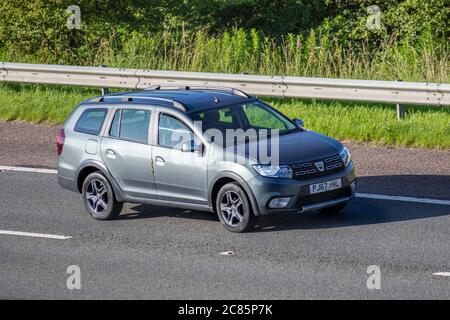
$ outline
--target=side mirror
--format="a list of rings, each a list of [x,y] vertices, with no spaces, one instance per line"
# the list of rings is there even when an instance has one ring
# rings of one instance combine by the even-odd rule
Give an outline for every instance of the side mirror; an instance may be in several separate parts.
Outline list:
[[[301,128],[305,128],[304,121],[300,119],[296,118],[298,119],[295,119],[293,120],[296,125]]]
[[[201,149],[200,145],[196,145],[194,141],[194,140],[184,142],[181,146],[181,151],[184,152],[199,152]]]

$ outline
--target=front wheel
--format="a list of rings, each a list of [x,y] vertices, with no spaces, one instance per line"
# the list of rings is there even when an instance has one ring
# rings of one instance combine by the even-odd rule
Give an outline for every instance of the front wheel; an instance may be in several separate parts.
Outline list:
[[[256,223],[256,218],[252,212],[249,200],[244,190],[236,183],[228,183],[219,190],[216,200],[216,211],[221,222],[226,229],[232,232],[239,233],[249,231],[253,229]]]
[[[94,219],[101,220],[110,220],[116,218],[120,213],[124,204],[116,201],[111,185],[105,176],[99,172],[94,172],[87,176],[82,187],[82,194],[84,205],[86,210]]]

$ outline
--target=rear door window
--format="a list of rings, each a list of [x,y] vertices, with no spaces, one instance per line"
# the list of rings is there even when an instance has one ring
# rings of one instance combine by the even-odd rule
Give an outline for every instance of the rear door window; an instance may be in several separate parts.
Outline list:
[[[112,137],[116,137],[141,143],[148,143],[148,137],[151,114],[151,112],[147,110],[135,109],[124,109],[120,110],[117,110],[114,116],[110,129],[109,135]]]
[[[78,132],[90,134],[94,135],[98,135],[100,132],[107,113],[107,109],[88,109],[83,112],[78,120],[75,125],[74,130]]]

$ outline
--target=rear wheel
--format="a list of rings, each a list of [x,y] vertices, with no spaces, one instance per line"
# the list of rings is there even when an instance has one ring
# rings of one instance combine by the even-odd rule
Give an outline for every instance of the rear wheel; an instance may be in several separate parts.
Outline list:
[[[321,209],[319,209],[320,212],[325,214],[338,213],[344,209],[347,203],[346,202],[334,206],[328,207]]]
[[[112,187],[106,177],[101,172],[94,172],[87,176],[82,187],[82,194],[84,205],[86,210],[94,219],[101,220],[110,220],[116,218],[120,213],[124,204],[116,201]]]
[[[219,218],[224,227],[229,231],[239,233],[249,231],[253,229],[256,223],[256,218],[252,212],[249,200],[244,190],[236,183],[228,183],[219,190],[216,200],[216,210]]]

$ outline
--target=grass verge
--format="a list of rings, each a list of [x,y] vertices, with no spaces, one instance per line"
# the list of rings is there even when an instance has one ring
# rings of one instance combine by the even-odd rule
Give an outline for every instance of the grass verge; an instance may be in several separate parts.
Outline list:
[[[406,106],[406,119],[400,121],[396,120],[395,106],[391,105],[370,104],[350,102],[267,98],[262,96],[262,99],[272,105],[291,118],[302,118],[309,129],[343,140],[351,140],[357,142],[366,142],[387,145],[450,149],[450,108],[440,107]],[[46,122],[59,124],[64,122],[67,116],[78,103],[90,97],[99,95],[100,90],[55,86],[13,84],[0,84],[0,119],[8,121],[21,120],[37,123]]]

